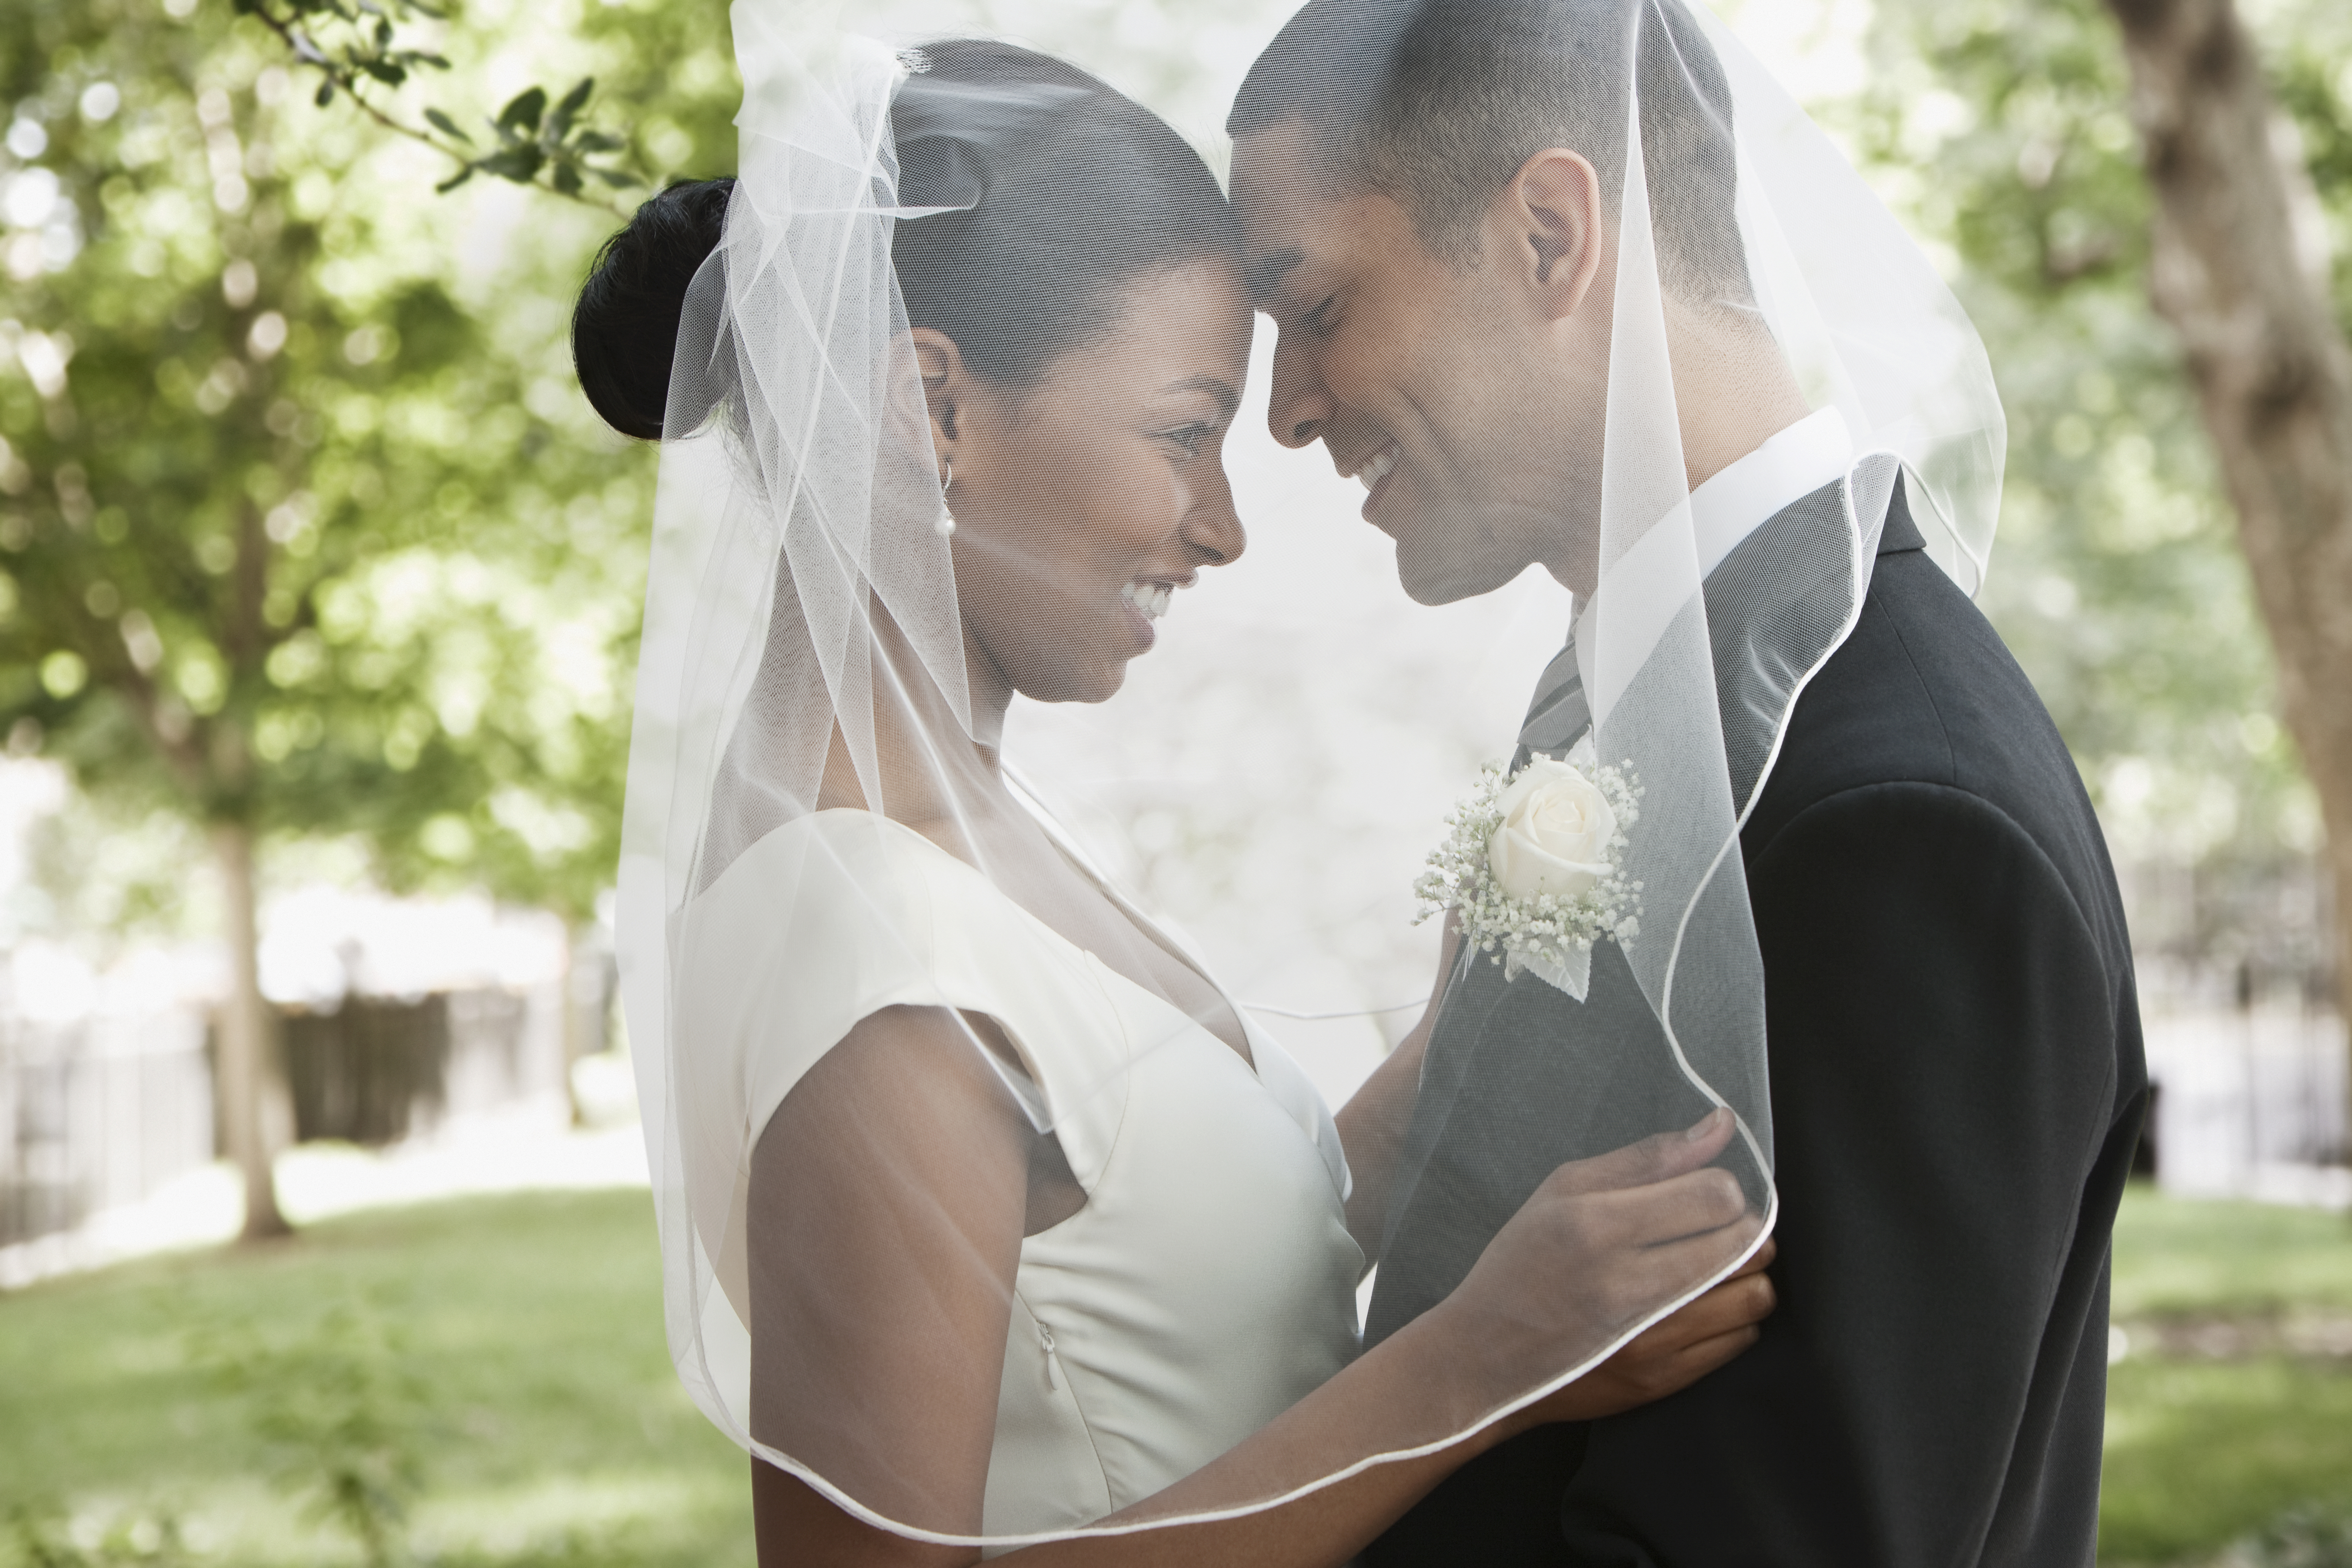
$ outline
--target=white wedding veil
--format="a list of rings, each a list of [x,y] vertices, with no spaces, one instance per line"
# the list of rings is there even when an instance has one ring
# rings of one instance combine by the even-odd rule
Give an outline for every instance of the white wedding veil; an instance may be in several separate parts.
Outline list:
[[[1550,0],[1616,51],[1578,68],[1622,136],[1590,160],[1609,183],[1603,435],[1560,506],[1594,560],[1571,645],[1591,725],[1534,747],[1620,767],[1643,792],[1620,852],[1639,923],[1614,939],[1656,1028],[1561,1048],[1636,1059],[1623,1102],[1559,1107],[1586,1129],[1578,1158],[1607,1156],[1727,1105],[1738,1132],[1722,1155],[1749,1212],[1639,1270],[1594,1249],[1586,1317],[1476,1396],[1401,1399],[1354,1412],[1343,1439],[1271,1447],[1217,1467],[1358,1354],[1349,1169],[1331,1115],[1279,1042],[1056,823],[1000,758],[1007,698],[1090,705],[1111,698],[1171,596],[1204,573],[1246,574],[1241,523],[1219,459],[1249,351],[1247,250],[1210,170],[1165,124],[1077,68],[983,39],[901,47],[814,26],[784,0],[734,0],[741,157],[717,240],[687,289],[658,423],[662,444],[620,867],[618,950],[662,1249],[668,1342],[685,1387],[730,1439],[871,1527],[1000,1553],[1027,1542],[1246,1514],[1385,1460],[1435,1450],[1568,1383],[1742,1262],[1769,1228],[1773,1204],[1762,977],[1737,841],[1799,693],[1854,624],[1897,481],[1935,558],[1973,592],[1990,549],[2004,435],[1981,346],[1935,272],[1769,73],[1689,0]],[[1749,285],[1723,309],[1781,358],[1806,406],[1843,423],[1834,507],[1722,601],[1710,595],[1676,400],[1690,234],[1659,237],[1656,193],[1713,183],[1724,204],[1679,203]],[[1480,5],[1318,1],[1292,26],[1309,63],[1318,26],[1351,35],[1402,92]],[[1463,1207],[1456,1251],[1474,1260],[1506,1217]],[[1324,114],[1305,78],[1259,73],[1261,113],[1299,79],[1300,114]],[[1738,668],[1725,666],[1727,601],[1738,622]],[[1105,723],[1150,727],[1113,698]]]
[[[2006,428],[1980,340],[1942,280],[1806,115],[1698,0],[1311,0],[1256,63],[1229,120],[1255,284],[1287,340],[1275,369],[1274,423],[1374,483],[1366,516],[1394,538],[1405,586],[1430,603],[1485,592],[1539,563],[1577,591],[1565,646],[1538,681],[1513,768],[1549,757],[1499,808],[1554,818],[1568,873],[1602,875],[1599,936],[1563,943],[1557,910],[1479,906],[1456,862],[1433,889],[1468,925],[1423,1077],[1368,1329],[1375,1341],[1428,1308],[1466,1276],[1486,1239],[1557,1160],[1591,1155],[1671,1131],[1711,1108],[1735,1113],[1739,1137],[1721,1157],[1768,1226],[1775,1213],[1764,977],[1739,847],[1800,697],[1857,624],[1888,527],[1973,594],[1982,580],[1998,509]],[[1632,1321],[1647,1323],[1722,1276],[1717,1268],[1664,1282]],[[1495,834],[1494,865],[1542,846],[1541,823]],[[1548,808],[1537,786],[1578,772],[1586,803]],[[1586,835],[1597,796],[1614,807],[1615,843]],[[1450,334],[1490,350],[1485,360],[1434,340]],[[1405,309],[1396,279],[1430,278]],[[1543,325],[1496,329],[1480,309]]]

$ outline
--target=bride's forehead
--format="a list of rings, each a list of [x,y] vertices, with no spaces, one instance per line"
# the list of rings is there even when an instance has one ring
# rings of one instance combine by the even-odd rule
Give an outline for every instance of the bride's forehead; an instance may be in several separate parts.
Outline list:
[[[1190,367],[1186,374],[1238,380],[1238,368],[1246,359],[1254,321],[1236,266],[1225,260],[1204,258],[1189,265],[1138,277],[1130,283],[1103,334],[1069,357],[1114,374],[1131,370],[1165,377],[1171,365],[1181,362]]]

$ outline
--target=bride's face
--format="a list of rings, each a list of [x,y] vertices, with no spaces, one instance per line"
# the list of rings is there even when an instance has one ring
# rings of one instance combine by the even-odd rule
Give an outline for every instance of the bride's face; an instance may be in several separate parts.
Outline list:
[[[1253,316],[1234,267],[1204,261],[1142,277],[1127,289],[1108,333],[1053,361],[1034,386],[1004,389],[972,374],[943,334],[916,330],[940,455],[953,466],[947,499],[956,523],[952,542],[956,583],[977,697],[992,685],[999,698],[1018,692],[1040,702],[1104,701],[1121,686],[1127,662],[1153,646],[1155,622],[1202,568],[1235,559],[1244,546],[1221,453],[1246,372]]]

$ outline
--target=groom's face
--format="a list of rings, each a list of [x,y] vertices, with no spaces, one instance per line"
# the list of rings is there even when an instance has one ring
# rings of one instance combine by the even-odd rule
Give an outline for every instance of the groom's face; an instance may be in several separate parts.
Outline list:
[[[1403,205],[1383,193],[1334,192],[1309,158],[1302,128],[1291,122],[1241,139],[1234,151],[1233,193],[1244,227],[1252,294],[1279,329],[1268,418],[1276,439],[1294,448],[1322,442],[1339,473],[1367,485],[1362,517],[1395,540],[1400,581],[1415,601],[1434,605],[1491,591],[1559,549],[1564,499],[1580,492],[1578,432],[1560,374],[1556,331],[1514,284],[1507,235],[1500,254],[1463,260],[1432,251]]]

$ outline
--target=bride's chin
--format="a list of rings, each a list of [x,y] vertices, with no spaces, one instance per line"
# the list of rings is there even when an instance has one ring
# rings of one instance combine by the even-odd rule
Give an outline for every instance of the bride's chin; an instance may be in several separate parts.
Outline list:
[[[1087,672],[1083,694],[1074,695],[1071,700],[1092,704],[1106,702],[1118,694],[1124,687],[1129,660],[1125,657],[1111,657]]]
[[[1038,703],[1101,704],[1118,694],[1124,686],[1129,655],[1108,655],[1079,661],[1074,660],[1038,673],[1037,678],[1018,685],[1022,695]]]

